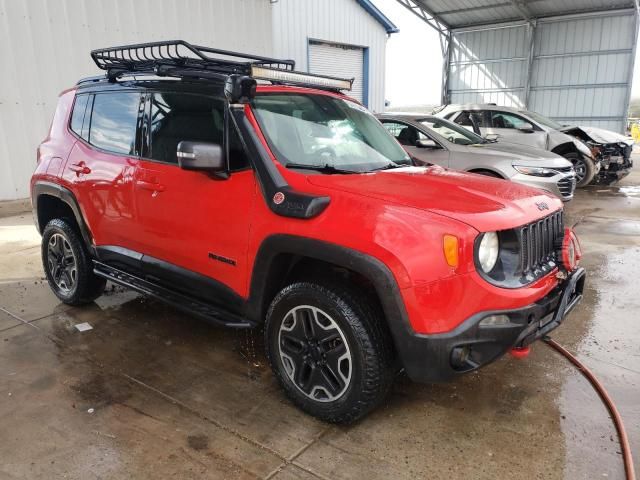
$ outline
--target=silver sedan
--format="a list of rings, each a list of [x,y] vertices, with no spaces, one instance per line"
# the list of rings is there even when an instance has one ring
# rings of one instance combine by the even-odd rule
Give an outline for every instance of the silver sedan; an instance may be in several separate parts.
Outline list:
[[[419,114],[388,114],[377,115],[385,127],[403,146],[407,152],[420,162],[439,165],[444,167],[501,178],[549,191],[565,201],[572,200],[576,184],[576,176],[571,162],[556,154],[540,149],[502,142],[497,143],[489,137],[484,138],[466,129],[441,118]]]

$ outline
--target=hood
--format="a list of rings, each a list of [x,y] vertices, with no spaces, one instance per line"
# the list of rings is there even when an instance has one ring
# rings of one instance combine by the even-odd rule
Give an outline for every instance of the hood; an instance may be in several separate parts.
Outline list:
[[[599,128],[587,126],[569,126],[561,131],[571,134],[574,134],[577,130],[581,130],[584,134],[594,142],[603,144],[612,143],[625,143],[632,146],[634,142],[633,138],[625,136],[615,132]]]
[[[557,198],[540,190],[516,183],[484,176],[447,170],[440,167],[408,167],[365,174],[339,175],[311,175],[306,178],[314,185],[330,189],[343,191],[376,199],[386,203],[406,206],[431,212],[461,221],[481,231],[502,230],[526,224],[549,214],[561,208],[562,202]],[[544,204],[549,208],[542,210]]]
[[[552,168],[563,168],[572,166],[571,162],[556,154],[549,151],[521,145],[504,142],[500,141],[501,142],[483,144],[471,145],[467,147],[469,152],[484,154],[513,161],[522,165],[537,166]]]

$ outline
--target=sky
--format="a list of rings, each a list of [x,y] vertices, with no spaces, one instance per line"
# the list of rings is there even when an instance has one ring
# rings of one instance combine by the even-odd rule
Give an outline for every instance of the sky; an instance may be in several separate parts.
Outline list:
[[[440,104],[442,72],[442,55],[437,32],[395,0],[375,0],[375,4],[401,31],[390,36],[387,43],[386,68],[386,99],[391,103],[391,107],[428,104],[433,105]]]
[[[395,0],[373,0],[376,6],[400,29],[400,33],[392,34],[388,40],[386,62],[386,98],[390,103],[391,107],[418,105],[440,105],[442,69],[442,56],[437,32]],[[632,88],[632,97],[640,97],[640,48],[637,52],[634,68],[634,78]]]

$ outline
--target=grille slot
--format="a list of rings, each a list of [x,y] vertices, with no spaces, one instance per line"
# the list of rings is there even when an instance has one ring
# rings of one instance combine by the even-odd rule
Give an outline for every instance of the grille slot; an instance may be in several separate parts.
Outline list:
[[[561,179],[557,182],[557,186],[560,192],[563,197],[569,197],[573,194],[576,185],[576,181],[575,177],[571,176],[572,177],[565,177]]]
[[[540,220],[524,226],[519,229],[521,267],[523,274],[535,274],[540,271],[544,270],[543,266],[548,266],[551,262],[555,263],[557,259],[556,247],[561,244],[563,236],[563,212],[559,211]]]

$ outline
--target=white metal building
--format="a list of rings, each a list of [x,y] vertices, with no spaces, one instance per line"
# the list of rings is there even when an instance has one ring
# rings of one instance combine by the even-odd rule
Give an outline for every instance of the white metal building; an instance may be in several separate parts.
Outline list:
[[[638,0],[397,0],[441,33],[444,58],[442,103],[491,103],[528,108],[567,124],[591,125],[622,132],[625,126],[630,96],[638,28]]]
[[[385,49],[387,36],[398,29],[368,0],[135,0],[0,0],[0,54],[3,70],[0,80],[0,201],[28,197],[28,182],[34,167],[37,146],[47,133],[59,92],[75,84],[79,78],[100,73],[89,57],[90,49],[113,45],[180,38],[197,44],[250,53],[294,59],[298,70],[355,78],[353,95],[374,110],[383,111]]]

